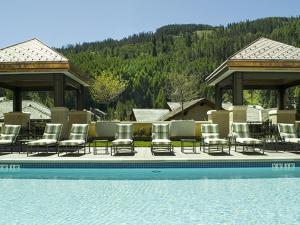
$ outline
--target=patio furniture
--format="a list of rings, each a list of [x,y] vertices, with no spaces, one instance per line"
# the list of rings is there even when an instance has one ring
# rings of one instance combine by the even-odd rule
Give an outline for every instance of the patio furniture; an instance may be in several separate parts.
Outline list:
[[[233,140],[233,142],[235,146],[235,151],[237,150],[237,146],[242,146],[242,148],[243,152],[251,150],[254,152],[255,152],[255,148],[258,148],[264,155],[264,144],[262,140],[254,138],[251,138],[249,130],[249,127],[247,123],[232,123],[232,133],[230,136]]]
[[[293,124],[282,123],[278,123],[278,127],[279,137],[284,144],[285,147],[286,147],[287,144],[291,144],[293,149],[298,151],[299,150],[300,138],[298,138],[295,125]],[[286,148],[284,148],[285,151]]]
[[[93,140],[93,141],[89,143],[89,148],[93,143],[94,147],[94,152],[93,150],[94,155],[97,155],[97,153],[99,149],[97,149],[97,143],[100,143],[105,145],[101,150],[103,149],[105,152],[105,154],[109,154],[109,140],[100,140],[97,139]]]
[[[64,140],[59,142],[58,151],[58,157],[62,151],[63,152],[67,153],[68,152],[78,152],[78,154],[80,153],[80,149],[84,148],[84,154],[86,153],[85,148],[86,148],[88,133],[88,129],[89,125],[87,124],[72,124],[68,140]]]
[[[186,144],[184,143],[191,143],[192,145],[192,149],[193,153],[196,153],[196,139],[182,139],[180,140],[181,144],[181,152],[184,153],[185,148],[189,147],[184,145]]]
[[[114,121],[97,121],[96,123],[95,121],[95,126],[96,134],[94,138],[93,137],[90,143],[90,146],[94,145],[94,155],[96,155],[98,151],[99,150],[104,150],[105,152],[105,154],[109,154],[109,148],[112,146],[109,146],[109,142],[114,140],[115,138],[116,133],[116,129],[118,122]],[[97,149],[97,143],[100,143],[105,145],[104,147],[100,149]]]
[[[129,151],[132,155],[133,154],[135,153],[134,149],[133,132],[133,125],[131,124],[125,124],[119,123],[121,124],[117,124],[116,134],[116,138],[112,143],[111,151],[111,155],[119,153],[124,150],[127,152]]]
[[[219,138],[219,129],[218,124],[202,124],[201,127],[202,137],[200,143],[200,149],[201,151],[201,146],[203,146],[203,152],[206,152],[206,146],[209,154],[212,151],[219,151],[224,152],[224,146],[228,146],[228,154],[230,155],[231,146],[230,145],[230,141],[227,140],[222,138]]]
[[[24,152],[25,149],[26,151],[27,143],[29,142],[37,140],[35,139],[20,139],[18,140],[19,146],[19,153]]]
[[[5,152],[5,150],[9,149],[12,154],[13,148],[14,144],[15,145],[17,137],[20,131],[21,127],[21,125],[12,125],[4,124],[2,128],[2,131],[0,137],[0,150],[1,152]]]
[[[152,136],[151,149],[151,153],[153,154],[158,150],[166,150],[169,152],[174,153],[174,149],[171,141],[169,138],[169,124],[152,124]]]
[[[49,150],[54,149],[56,153],[58,150],[58,142],[60,138],[62,131],[62,124],[47,123],[42,138],[37,140],[27,142],[27,155],[28,157],[29,153],[37,152],[37,153],[45,151],[46,151],[48,154]]]

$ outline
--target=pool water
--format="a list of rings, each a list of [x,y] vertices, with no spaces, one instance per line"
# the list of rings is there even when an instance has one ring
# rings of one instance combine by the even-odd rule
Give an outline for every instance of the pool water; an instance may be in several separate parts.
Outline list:
[[[246,168],[222,169],[69,169],[23,169],[13,172],[0,172],[0,224],[128,224],[133,225],[152,224],[156,225],[161,224],[236,224],[240,225],[247,224],[286,224],[300,224],[300,167],[288,170],[279,170],[268,168]]]

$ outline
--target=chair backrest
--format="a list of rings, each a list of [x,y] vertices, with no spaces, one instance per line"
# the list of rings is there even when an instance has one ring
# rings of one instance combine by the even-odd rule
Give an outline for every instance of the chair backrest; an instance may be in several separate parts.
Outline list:
[[[20,131],[21,127],[21,125],[9,125],[5,124],[2,129],[2,134],[1,132],[0,140],[12,140],[10,141],[15,142],[18,135]]]
[[[117,123],[116,139],[133,139],[133,125],[131,124],[125,124],[119,123],[118,125]]]
[[[86,141],[88,136],[88,129],[89,125],[87,124],[72,124],[69,137],[70,140],[82,140]]]
[[[44,131],[43,138],[44,139],[50,139],[59,140],[61,135],[62,129],[62,124],[47,123]]]
[[[152,139],[169,139],[169,124],[152,124]]]
[[[232,123],[232,133],[234,137],[239,138],[250,138],[250,136],[249,127],[247,123]]]
[[[278,123],[278,131],[281,138],[297,138],[296,129],[294,124],[280,123]]]
[[[207,138],[211,139],[215,138],[219,138],[219,129],[218,124],[201,124],[201,132],[202,136],[205,140]]]

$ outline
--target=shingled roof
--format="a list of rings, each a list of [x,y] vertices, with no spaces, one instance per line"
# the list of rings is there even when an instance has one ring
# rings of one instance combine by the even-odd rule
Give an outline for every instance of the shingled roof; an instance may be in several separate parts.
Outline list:
[[[299,48],[289,45],[276,41],[266,38],[262,37],[257,40],[244,48],[237,52],[228,59],[239,60],[245,59],[266,60],[300,60],[300,48]]]
[[[133,115],[136,121],[159,121],[159,118],[164,115],[170,112],[169,111],[168,109],[133,109]]]
[[[84,73],[77,68],[64,56],[52,48],[49,47],[45,44],[36,38],[0,49],[0,74],[39,74],[59,74],[63,73],[68,77],[84,86],[89,86],[87,81],[88,79],[88,75]]]
[[[0,50],[0,62],[6,63],[5,62],[11,63],[14,62],[68,62],[68,59],[56,51],[46,45],[37,39],[35,38],[30,40],[14,45],[1,49]]]
[[[30,119],[33,120],[50,120],[51,118],[51,114],[50,109],[46,106],[40,103],[33,100],[23,100],[22,103],[22,112],[30,113]],[[1,101],[0,99],[0,120],[3,120],[4,118],[4,113],[8,113],[13,111],[13,101],[11,100],[6,100],[4,97]]]
[[[300,48],[295,47],[287,44],[272,40],[267,38],[262,37],[248,45],[231,56],[204,79],[211,85],[214,85],[220,81],[224,79],[233,73],[237,71],[246,72],[252,71],[263,72],[282,72],[280,73],[289,72],[298,72],[300,69]]]
[[[185,111],[199,103],[203,103],[213,106],[211,107],[215,107],[215,104],[205,98],[201,98],[186,102],[183,105],[183,111]],[[164,115],[163,115],[158,119],[161,121],[165,121],[171,119],[175,116],[181,113],[182,112],[182,108],[181,103],[179,106],[168,113]]]

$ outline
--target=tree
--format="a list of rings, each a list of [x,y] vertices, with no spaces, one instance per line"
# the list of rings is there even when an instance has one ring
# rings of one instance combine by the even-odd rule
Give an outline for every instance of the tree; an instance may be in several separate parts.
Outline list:
[[[168,81],[168,85],[167,89],[169,92],[170,97],[172,101],[175,101],[180,102],[181,106],[181,119],[183,119],[184,113],[183,114],[184,108],[184,103],[188,101],[190,101],[198,97],[199,91],[199,83],[198,78],[194,75],[189,75],[182,73],[174,73],[169,76]]]
[[[152,56],[155,57],[157,56],[156,41],[155,35],[154,37],[153,35],[152,42]]]
[[[107,104],[113,100],[123,92],[124,92],[128,84],[129,83],[118,76],[111,73],[112,72],[104,71],[99,75],[94,77],[94,79],[90,84],[90,89],[91,95],[94,101],[103,104]]]

